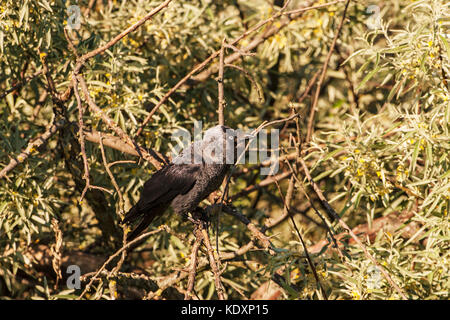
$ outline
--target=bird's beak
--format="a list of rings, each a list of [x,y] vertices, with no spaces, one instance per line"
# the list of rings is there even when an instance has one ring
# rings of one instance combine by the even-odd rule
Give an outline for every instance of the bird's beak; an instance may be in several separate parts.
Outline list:
[[[237,136],[237,140],[240,141],[246,140],[247,139],[251,139],[255,137],[254,135],[250,134],[241,133],[239,132]]]

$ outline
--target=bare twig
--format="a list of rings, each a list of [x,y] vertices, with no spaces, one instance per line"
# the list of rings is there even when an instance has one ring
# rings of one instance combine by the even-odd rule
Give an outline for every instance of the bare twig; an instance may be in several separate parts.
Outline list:
[[[193,232],[195,232],[196,239],[193,246],[190,259],[190,263],[191,263],[189,272],[188,285],[185,294],[185,300],[189,300],[192,298],[191,294],[194,288],[195,282],[195,278],[197,270],[198,260],[198,253],[201,245],[203,241],[203,236],[199,229],[197,229]]]
[[[219,300],[223,300],[225,299],[224,294],[224,290],[223,285],[220,279],[220,274],[217,261],[219,260],[219,257],[216,257],[215,254],[214,250],[211,245],[208,233],[206,228],[201,227],[201,232],[203,237],[203,241],[206,247],[208,255],[210,265],[213,272],[215,281],[215,285]]]
[[[231,64],[226,64],[223,66],[230,68],[232,68],[238,70],[244,74],[249,80],[253,85],[256,88],[260,102],[262,102],[264,98],[261,90],[256,81],[250,73],[242,67]]]
[[[8,165],[5,166],[0,172],[0,179],[6,177],[7,173],[16,167],[20,163],[24,162],[28,158],[32,152],[34,152],[41,146],[54,134],[64,125],[65,121],[63,119],[51,124],[43,134],[29,143],[26,149],[20,153],[17,157],[11,159]]]
[[[317,71],[316,71],[312,78],[309,81],[307,87],[300,97],[298,101],[298,103],[304,102],[303,101],[308,95],[314,85],[317,78],[321,72],[319,70]]]
[[[240,222],[244,223],[255,238],[258,239],[265,249],[268,250],[269,254],[274,255],[275,255],[275,253],[273,249],[272,250],[273,246],[270,241],[269,238],[260,231],[253,222],[252,222],[245,216],[239,212],[234,208],[223,204],[222,208],[223,212],[224,212],[233,216],[239,220]]]
[[[257,134],[258,132],[267,127],[270,126],[277,124],[288,122],[294,119],[299,117],[299,114],[297,113],[293,113],[295,114],[291,114],[289,117],[281,119],[274,120],[269,122],[265,121],[256,129],[254,131],[252,134],[253,135]]]
[[[115,149],[123,153],[126,153],[135,156],[140,157],[140,156],[136,149],[125,142],[119,137],[103,133],[98,131],[93,130],[91,131],[86,131],[84,132],[86,140],[94,143],[99,144],[102,138],[103,145],[107,147]],[[130,161],[133,162],[135,161]]]
[[[102,53],[114,45],[130,33],[137,29],[156,14],[169,5],[172,0],[166,0],[151,11],[148,14],[102,46],[85,54],[78,58],[74,69],[73,74],[77,76],[80,83],[86,99],[89,105],[97,114],[101,114],[104,121],[128,144],[136,148],[137,152],[143,156],[146,160],[151,162],[158,170],[161,166],[158,160],[153,158],[146,152],[140,148],[119,128],[105,115],[101,111],[92,101],[89,96],[86,84],[80,72],[83,67],[88,60],[97,55]],[[70,48],[76,55],[76,49],[67,34],[66,35]]]
[[[47,99],[48,95],[48,91],[45,90],[44,92],[43,90],[36,102],[31,119],[32,122],[35,121],[42,107],[45,103]]]
[[[72,83],[74,90],[74,94],[77,102],[78,108],[78,120],[79,126],[78,139],[80,146],[82,156],[83,160],[84,170],[83,178],[86,182],[85,186],[80,197],[81,202],[86,192],[90,188],[89,167],[87,157],[85,149],[84,130],[84,123],[83,118],[84,110],[78,90],[78,84],[77,80],[74,75],[72,78]]]
[[[58,93],[53,79],[51,75],[50,70],[48,67],[47,60],[47,54],[40,51],[38,47],[38,51],[42,64],[42,70],[44,75],[45,75],[47,82],[49,91],[53,101],[57,101],[59,97],[58,98]]]
[[[341,258],[344,256],[335,238],[334,234],[331,229],[326,220],[317,208],[311,198],[306,191],[306,189],[303,182],[298,178],[298,169],[296,165],[294,169],[291,164],[287,161],[286,162],[293,173],[293,176],[296,181],[301,188],[305,196],[308,200],[310,204],[310,205],[316,213],[318,217],[322,220],[323,224],[331,238],[334,244],[334,247],[338,249],[338,253]],[[334,221],[334,217],[332,220]]]
[[[110,169],[110,167],[114,164],[116,164],[116,162],[112,163],[108,163],[107,161],[105,152],[103,144],[103,137],[100,132],[100,147],[104,166],[119,197],[119,211],[122,218],[123,218],[123,210],[124,202],[122,193]]]
[[[308,11],[312,9],[318,9],[322,8],[335,4],[346,1],[347,0],[338,0],[334,1],[326,3],[305,8],[301,8],[283,12],[283,15],[294,15],[300,13],[304,13],[302,12]]]
[[[225,42],[226,44],[225,37],[222,42],[222,45],[220,50],[219,59],[220,60],[219,65],[219,75],[217,80],[218,84],[218,123],[223,126],[225,124],[224,115],[225,102],[224,97],[224,58]]]
[[[305,140],[306,144],[310,141],[313,131],[313,127],[315,114],[317,106],[322,84],[325,78],[329,62],[333,53],[337,40],[339,36],[345,20],[347,11],[350,1],[351,0],[347,0],[342,17],[339,25],[337,29],[332,43],[323,66],[321,75],[317,84],[314,98],[311,106],[310,115],[308,121],[308,125],[307,134]]]
[[[73,42],[68,33],[68,29],[66,28],[64,28],[64,34],[66,39],[68,43],[68,46],[70,50],[75,55],[78,60],[79,56],[79,55],[77,50]]]
[[[65,124],[65,120],[59,115],[62,113],[62,103],[68,99],[70,95],[70,92],[66,92],[60,96],[56,90],[54,83],[49,71],[47,63],[45,58],[47,54],[41,54],[40,50],[38,49],[43,67],[40,71],[36,72],[31,78],[32,78],[42,73],[44,74],[47,80],[49,91],[52,97],[54,104],[54,109],[55,117],[50,126],[39,138],[29,143],[26,149],[18,155],[16,159],[12,159],[7,166],[0,171],[0,178],[6,177],[6,174],[20,163],[27,159],[32,152],[42,145],[59,129]],[[30,78],[27,78],[25,82],[29,80]],[[46,96],[44,96],[44,102]]]
[[[277,180],[279,181],[289,177],[291,176],[292,172],[288,171],[287,171],[274,176],[270,176],[266,178],[259,183],[254,185],[248,186],[248,187],[233,195],[230,198],[231,201],[235,200],[241,197],[253,192],[257,190],[265,187],[273,183]]]
[[[97,0],[90,0],[88,6],[84,12],[84,14],[87,18],[88,16],[89,18],[90,12],[92,9],[96,1]]]
[[[16,84],[11,87],[4,92],[0,94],[0,100],[7,96],[10,93],[16,90],[18,90],[20,89],[27,83],[31,80],[37,77],[43,73],[43,71],[44,70],[40,69],[33,74],[24,79],[23,81]]]
[[[100,147],[104,166],[119,197],[119,215],[122,221],[124,217],[124,205],[123,196],[117,183],[110,169],[112,165],[107,162],[106,156],[103,145],[102,137],[100,137]],[[121,255],[121,257],[119,261],[110,274],[114,275],[117,274],[126,258],[127,250],[124,250]],[[127,239],[127,226],[122,225],[123,234],[122,235],[122,245],[126,247]],[[111,290],[114,292],[116,290]]]
[[[84,134],[83,127],[84,129],[83,115],[84,111],[78,91],[78,85],[75,75],[72,79],[74,91],[75,96],[77,101],[79,113],[79,128],[78,137],[82,156],[83,160],[84,170],[83,178],[86,182],[85,186],[80,197],[80,201],[82,201],[86,193],[90,188],[94,189],[98,189],[112,194],[112,191],[102,187],[92,185],[90,182],[89,166],[86,153],[85,146]]]
[[[58,286],[59,280],[62,279],[61,268],[61,261],[62,257],[61,253],[61,249],[63,241],[62,233],[58,225],[58,221],[56,219],[52,219],[51,224],[53,232],[54,230],[55,238],[55,242],[51,247],[51,254],[53,258],[52,261],[53,270],[55,271],[57,278],[56,277],[56,282],[54,288],[56,289]]]
[[[299,230],[292,215],[289,215],[291,221],[295,230],[304,250],[305,255],[309,265],[312,271],[315,278],[316,282],[319,286],[325,299],[328,300],[328,297],[324,288],[319,278],[314,264],[309,254],[308,250]],[[282,191],[277,180],[276,183],[279,193],[283,200],[284,206],[284,210],[289,213],[290,209],[290,202],[292,198],[295,182],[294,175],[290,178],[287,194],[285,199],[282,192]]]
[[[151,119],[156,112],[168,99],[171,95],[175,92],[193,75],[197,72],[202,69],[212,60],[220,54],[220,50],[214,53],[205,60],[200,64],[195,67],[183,78],[164,95],[161,99],[149,113],[141,125],[139,129],[136,134],[138,137],[142,132],[144,128]]]
[[[227,48],[231,49],[235,52],[239,53],[242,56],[256,56],[256,53],[255,53],[248,51],[244,51],[239,48],[238,48],[233,45],[226,43],[224,43],[224,46]]]
[[[82,66],[88,60],[97,55],[102,53],[114,45],[130,33],[134,31],[142,25],[148,20],[150,19],[156,14],[169,5],[172,0],[166,0],[158,6],[151,11],[141,19],[122,32],[104,45],[81,56],[78,62],[76,71],[79,71]]]

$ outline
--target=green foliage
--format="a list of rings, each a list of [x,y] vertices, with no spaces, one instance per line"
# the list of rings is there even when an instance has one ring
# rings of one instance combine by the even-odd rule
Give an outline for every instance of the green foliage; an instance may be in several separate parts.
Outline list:
[[[448,299],[450,288],[449,268],[450,144],[450,76],[449,4],[438,0],[407,1],[395,0],[381,4],[381,22],[378,29],[368,28],[368,1],[352,2],[328,69],[319,100],[313,137],[305,158],[317,183],[330,203],[351,228],[365,223],[375,226],[377,219],[393,214],[410,213],[410,217],[393,228],[378,229],[371,241],[363,241],[366,247],[410,299]],[[112,194],[101,192],[101,198],[79,199],[84,185],[82,166],[75,173],[67,161],[82,162],[72,128],[54,135],[0,180],[0,298],[73,299],[79,296],[80,290],[68,290],[63,279],[56,284],[54,273],[39,268],[42,262],[35,252],[54,246],[56,229],[50,223],[56,218],[63,235],[63,252],[107,256],[120,249],[122,239],[113,236],[98,218],[95,205],[102,205],[119,231],[120,213],[119,198],[103,164],[99,144],[86,141],[86,150],[92,184],[111,190]],[[88,61],[82,71],[91,96],[102,110],[132,138],[150,111],[172,87],[198,64],[220,48],[223,38],[234,39],[278,10],[270,1],[184,1],[176,1],[109,49]],[[305,136],[315,87],[305,99],[299,100],[313,75],[322,68],[342,16],[345,2],[314,10],[308,10],[256,47],[254,56],[243,57],[233,63],[246,70],[248,75],[230,67],[225,70],[225,123],[231,127],[256,128],[263,122],[288,117],[292,106],[301,113],[302,132]],[[54,0],[0,0],[0,95],[42,68],[45,57],[52,78],[61,94],[69,87],[76,60],[64,34],[70,1]],[[273,257],[260,250],[251,250],[239,258],[222,263],[224,284],[228,298],[237,299],[250,296],[276,273],[282,278],[282,299],[323,299],[291,222],[287,219],[269,232],[278,253]],[[41,73],[0,100],[0,170],[25,149],[30,140],[38,138],[55,119],[55,106],[48,91],[47,78]],[[180,128],[193,129],[194,120],[212,126],[217,118],[217,82],[214,73],[205,80],[188,82],[164,103],[135,142],[168,155],[177,142],[171,140],[171,133]],[[373,278],[374,265],[357,245],[350,243],[345,246],[346,258],[324,249],[312,254],[319,278],[330,299],[399,299],[399,295],[384,278]],[[156,281],[188,266],[194,238],[191,225],[168,213],[151,225],[167,224],[173,232],[161,232],[152,236],[125,261],[122,271],[133,275],[137,270]],[[151,11],[162,1],[97,1],[87,16],[88,0],[80,0],[81,28],[70,33],[80,56],[103,45]],[[137,200],[143,185],[154,171],[151,164],[114,149],[105,147],[107,161],[133,160],[137,163],[120,163],[110,167],[129,209]],[[233,204],[261,227],[271,218],[280,217],[284,207],[276,186],[272,185],[238,199]],[[150,291],[168,298],[145,281],[118,276],[114,280],[102,278],[85,298],[114,298],[115,280],[120,298],[137,298],[125,290],[130,283],[140,288],[141,297]],[[234,218],[221,214],[219,229],[220,253],[234,252],[251,241],[250,232]],[[328,237],[313,209],[308,205],[305,212],[314,222],[298,214],[294,217],[309,248]],[[206,267],[198,271],[194,290],[200,299],[217,299],[213,273]],[[265,179],[249,165],[246,172],[233,178],[230,195]],[[114,134],[101,117],[87,108],[83,119],[86,129]],[[308,201],[302,190],[313,195],[305,178],[301,187],[297,183],[292,206],[301,212]],[[78,109],[74,95],[64,105],[68,121],[78,124]],[[281,26],[281,18],[240,41],[237,47],[244,48],[269,28]],[[282,155],[295,152],[287,137],[296,130],[290,124],[281,142]],[[186,277],[172,286],[185,290],[188,282]],[[290,11],[305,1],[292,1]],[[288,184],[280,181],[280,186],[285,195]],[[343,230],[335,224],[333,230],[337,234]],[[323,4],[327,1],[311,1],[311,5]],[[374,279],[378,281],[375,287],[369,284]]]

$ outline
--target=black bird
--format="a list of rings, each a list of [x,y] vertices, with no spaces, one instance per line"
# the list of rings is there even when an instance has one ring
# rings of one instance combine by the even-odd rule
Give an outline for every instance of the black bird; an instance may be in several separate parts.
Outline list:
[[[165,166],[154,174],[145,184],[139,201],[129,211],[125,216],[123,223],[137,225],[135,229],[127,236],[127,242],[135,239],[141,232],[147,228],[154,218],[160,216],[171,206],[176,213],[186,217],[197,209],[199,203],[211,193],[219,188],[228,170],[234,162],[238,142],[244,141],[247,136],[237,136],[238,132],[225,126],[215,126],[205,132],[203,139],[190,144],[180,155],[173,159],[171,163]]]

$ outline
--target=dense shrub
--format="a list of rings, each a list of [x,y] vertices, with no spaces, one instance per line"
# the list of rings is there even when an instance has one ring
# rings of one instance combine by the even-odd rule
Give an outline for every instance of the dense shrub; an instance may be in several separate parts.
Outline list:
[[[379,271],[383,268],[408,299],[449,299],[450,116],[450,71],[449,4],[442,0],[386,1],[374,7],[367,1],[350,2],[340,29],[346,1],[291,1],[285,10],[325,5],[296,14],[279,16],[235,44],[239,51],[249,48],[255,53],[229,62],[237,67],[224,69],[225,122],[230,127],[248,129],[298,112],[302,138],[306,137],[318,81],[322,84],[315,112],[311,141],[302,144],[302,155],[318,187],[346,224],[361,234],[362,246],[350,241],[339,223],[329,220],[295,156],[287,164],[282,161],[280,169],[283,173],[298,165],[297,180],[288,176],[248,193],[242,191],[267,179],[252,165],[238,166],[229,191],[234,205],[260,228],[286,213],[284,201],[291,192],[289,208],[312,257],[318,277],[329,299],[398,299],[403,297]],[[105,160],[99,143],[86,139],[86,152],[91,184],[102,189],[89,189],[81,200],[86,182],[78,129],[80,117],[76,96],[70,89],[78,59],[67,38],[71,38],[79,56],[99,48],[160,5],[163,1],[77,1],[81,14],[81,28],[63,32],[72,21],[71,1],[49,0],[28,1],[0,0],[0,170],[7,170],[0,180],[0,294],[3,298],[48,299],[73,299],[83,291],[66,287],[67,264],[90,260],[82,273],[96,271],[122,244],[121,214],[138,200],[142,186],[156,169],[150,162],[105,145]],[[139,145],[168,156],[177,143],[170,136],[178,128],[193,130],[195,121],[202,121],[206,128],[216,124],[218,99],[217,71],[218,57],[188,80],[160,106],[142,132],[136,134],[149,113],[182,78],[220,48],[224,37],[229,43],[280,10],[284,1],[182,1],[173,1],[136,30],[100,54],[88,59],[80,71],[87,83],[90,97],[113,122]],[[188,267],[194,239],[191,224],[170,213],[153,223],[151,229],[160,230],[126,258],[119,273],[101,275],[85,298],[180,298],[186,289],[187,277],[168,285],[177,270]],[[274,256],[254,247],[237,258],[220,262],[226,298],[261,297],[266,281],[276,281],[274,297],[282,299],[324,299],[291,220],[285,219],[267,231],[275,248]],[[237,218],[221,213],[218,229],[219,253],[232,253],[250,242],[252,233]],[[82,117],[85,131],[118,136],[101,115],[90,108],[80,88],[80,96],[85,109]],[[217,299],[214,275],[206,264],[199,269],[195,284],[196,295],[202,299]],[[281,124],[281,155],[296,155],[292,139],[297,136],[295,121]],[[323,226],[325,221],[343,244],[342,251],[331,248],[333,242]],[[125,202],[124,207],[104,162],[127,161],[110,167]],[[49,137],[37,147],[27,147],[50,129]],[[215,247],[215,216],[210,236]],[[70,93],[66,100],[52,91],[52,81],[58,94]],[[225,48],[226,57],[237,53],[234,48]],[[18,163],[13,169],[5,169],[14,158]],[[327,68],[323,81],[319,81],[324,64]],[[376,267],[363,248],[379,262]],[[315,210],[321,211],[326,221],[321,220]]]

